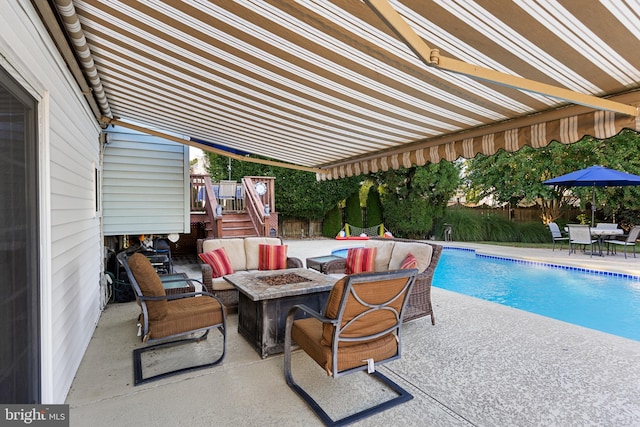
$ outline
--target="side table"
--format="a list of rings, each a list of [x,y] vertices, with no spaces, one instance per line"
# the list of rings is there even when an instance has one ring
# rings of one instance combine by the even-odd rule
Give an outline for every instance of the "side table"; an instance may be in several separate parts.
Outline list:
[[[195,292],[195,287],[189,279],[186,273],[175,273],[173,274],[161,275],[159,276],[162,282],[166,295],[173,295],[183,293]]]
[[[306,259],[306,264],[307,268],[313,269],[322,273],[326,274],[326,265],[330,262],[336,260],[341,260],[345,258],[333,255],[328,255],[326,256],[312,257]]]

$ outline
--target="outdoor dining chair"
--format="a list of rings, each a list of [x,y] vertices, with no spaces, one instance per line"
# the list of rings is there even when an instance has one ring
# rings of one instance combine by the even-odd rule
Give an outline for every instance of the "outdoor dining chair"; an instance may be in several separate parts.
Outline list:
[[[569,255],[576,252],[576,246],[582,246],[585,251],[588,244],[590,249],[589,253],[592,257],[593,253],[593,244],[598,243],[598,239],[594,239],[592,235],[590,226],[586,225],[572,224],[567,225],[568,229],[569,237]]]
[[[548,224],[549,229],[551,233],[553,241],[552,251],[554,251],[556,242],[560,242],[560,250],[562,250],[562,243],[569,240],[569,237],[563,235],[559,227],[556,222],[552,222]]]
[[[378,365],[401,358],[403,317],[408,298],[418,270],[409,269],[374,273],[364,273],[345,276],[336,283],[331,291],[323,314],[303,305],[296,305],[289,311],[286,323],[285,336],[284,373],[287,384],[302,398],[326,425],[344,425],[369,416],[412,399],[412,395],[376,369]],[[334,379],[360,371],[366,371],[393,391],[398,396],[334,421],[312,396],[294,381],[291,368],[292,348],[293,341]],[[300,310],[312,317],[293,320]],[[351,402],[350,396],[344,396],[344,401]]]
[[[158,342],[156,344],[137,349],[133,351],[134,364],[134,384],[137,385],[180,373],[213,366],[221,362],[226,354],[226,315],[224,306],[218,298],[209,292],[192,292],[167,295],[160,277],[147,257],[139,252],[129,256],[124,251],[117,255],[118,260],[125,270],[135,294],[137,301],[141,308],[140,321],[142,339],[144,343]],[[215,361],[179,368],[147,377],[143,377],[141,357],[144,353],[161,348],[199,342],[207,338],[208,332],[213,329],[218,329],[222,335],[222,346],[221,355]]]
[[[609,253],[609,248],[612,248],[613,252],[616,253],[616,246],[623,246],[625,259],[627,258],[627,247],[633,247],[633,251],[634,259],[636,256],[636,243],[638,239],[640,232],[640,226],[634,226],[629,232],[628,237],[624,240],[606,240],[605,242],[607,245],[607,253]]]

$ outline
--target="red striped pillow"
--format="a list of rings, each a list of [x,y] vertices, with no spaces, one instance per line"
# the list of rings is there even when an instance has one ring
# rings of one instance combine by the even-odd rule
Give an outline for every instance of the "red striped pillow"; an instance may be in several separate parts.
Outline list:
[[[418,262],[417,264],[417,260],[413,254],[410,253],[409,252],[403,261],[400,267],[402,269],[412,269],[417,268]]]
[[[273,245],[259,244],[259,259],[258,270],[278,270],[287,268],[287,245]]]
[[[346,274],[350,274],[374,271],[375,265],[376,247],[370,247],[368,248],[350,248],[347,253],[346,264]]]
[[[234,272],[224,248],[219,248],[204,254],[199,254],[199,257],[206,263],[212,267],[212,277],[214,278],[221,277],[228,274],[233,274]]]

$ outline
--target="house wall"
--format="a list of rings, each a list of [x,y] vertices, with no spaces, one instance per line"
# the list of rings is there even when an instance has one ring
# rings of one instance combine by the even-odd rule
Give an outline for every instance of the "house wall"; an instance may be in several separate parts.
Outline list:
[[[190,201],[188,190],[190,186],[189,167],[189,147],[185,145],[119,127],[110,127],[106,129],[108,135],[103,158],[103,219],[105,236],[120,235],[190,233],[189,213]]]
[[[40,242],[33,242],[40,245],[41,278],[40,282],[41,312],[41,351],[42,403],[63,403],[93,333],[101,312],[102,239],[100,213],[96,212],[95,171],[100,165],[99,127],[77,86],[30,2],[26,0],[15,0],[4,3],[0,17],[0,64],[39,101],[39,186]]]

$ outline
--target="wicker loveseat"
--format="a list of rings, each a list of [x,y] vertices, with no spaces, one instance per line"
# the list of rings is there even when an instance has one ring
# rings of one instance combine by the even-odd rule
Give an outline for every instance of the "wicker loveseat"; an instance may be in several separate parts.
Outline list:
[[[426,316],[431,316],[431,323],[436,324],[431,302],[431,286],[434,273],[442,252],[442,246],[422,241],[394,238],[372,238],[363,242],[365,247],[376,247],[375,271],[379,272],[399,269],[406,256],[410,253],[416,258],[419,273],[416,278],[413,289],[408,302],[404,318],[405,322]],[[325,267],[325,273],[339,276],[346,274],[346,259],[332,260]]]
[[[283,245],[282,239],[275,237],[248,237],[246,238],[228,238],[220,239],[216,238],[202,239],[197,239],[197,254],[205,254],[216,249],[224,248],[234,272],[259,270],[259,245]],[[236,311],[238,303],[238,292],[236,288],[221,277],[213,278],[213,267],[201,261],[202,282],[207,291],[221,299],[228,311]],[[300,259],[293,257],[287,257],[286,263],[288,268],[302,268],[303,264]]]

